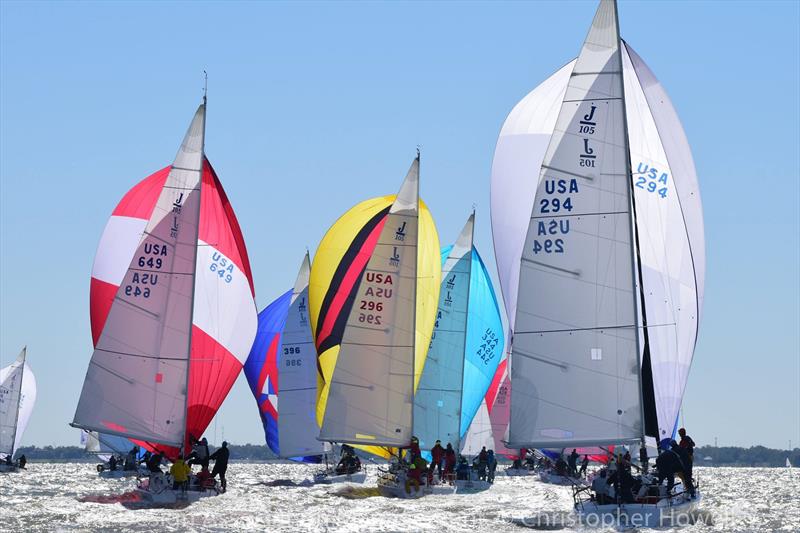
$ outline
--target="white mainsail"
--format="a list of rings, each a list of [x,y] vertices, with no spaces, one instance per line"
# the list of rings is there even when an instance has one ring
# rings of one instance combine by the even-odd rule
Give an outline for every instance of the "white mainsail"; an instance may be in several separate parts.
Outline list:
[[[509,447],[556,447],[629,442],[642,438],[643,430],[638,341],[637,297],[630,187],[630,163],[628,159],[621,55],[615,2],[602,0],[573,70],[543,162],[521,261],[511,365],[512,394]]]
[[[278,403],[278,430],[280,455],[284,458],[323,454],[326,450],[325,445],[317,439],[319,431],[315,415],[317,387],[316,352],[308,314],[308,294],[310,270],[310,258],[306,252],[292,292],[291,300],[282,336],[281,346],[282,352],[279,356],[278,381],[280,388]]]
[[[37,392],[35,377],[26,362],[26,348],[23,348],[17,358],[11,365],[0,369],[0,456],[13,455],[20,445],[21,439],[30,418],[36,398]]]
[[[398,447],[410,443],[413,420],[415,365],[415,338],[419,194],[419,156],[412,164],[386,219],[374,250],[360,278],[354,304],[348,316],[337,361],[332,378],[326,409],[319,439],[332,442]]]
[[[438,438],[444,443],[451,443],[456,450],[460,449],[461,426],[467,328],[472,259],[472,251],[474,227],[474,212],[468,220],[450,251],[442,269],[442,286],[434,331],[423,371],[415,397],[414,410],[414,433],[419,439],[420,449],[431,449]]]
[[[198,108],[175,159],[132,261],[120,285],[91,359],[74,419],[73,425],[80,428],[178,447],[183,447],[186,426],[187,392],[200,209],[200,197],[205,128],[205,102]]]

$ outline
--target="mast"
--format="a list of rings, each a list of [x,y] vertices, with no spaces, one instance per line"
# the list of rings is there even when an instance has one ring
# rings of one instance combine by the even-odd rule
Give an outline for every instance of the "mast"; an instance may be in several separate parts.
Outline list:
[[[643,356],[638,329],[639,323],[639,313],[637,296],[641,296],[642,287],[641,264],[637,224],[635,194],[633,183],[632,168],[626,106],[622,52],[622,43],[620,35],[617,0],[613,0],[617,49],[616,53],[620,72],[619,80],[622,108],[622,121],[624,140],[624,148],[628,188],[632,210],[632,224],[630,224],[631,258],[633,271],[632,282],[632,289],[635,324],[635,340],[638,364],[637,369],[638,386],[641,422],[641,445],[645,446],[645,429],[646,425],[643,388],[642,371]],[[644,299],[641,297],[642,317],[644,321]],[[642,325],[644,335],[646,335],[646,325],[643,320]]]
[[[419,201],[420,195],[419,191],[420,165],[421,161],[420,152],[420,147],[417,145],[417,154],[416,159],[418,167],[417,185],[416,192],[416,210],[417,224],[414,265],[414,290],[412,304],[413,308],[412,329],[412,353],[411,378],[411,421],[410,425],[411,429],[411,436],[413,437],[415,403],[416,395],[416,330],[417,308],[417,301],[419,258]]]

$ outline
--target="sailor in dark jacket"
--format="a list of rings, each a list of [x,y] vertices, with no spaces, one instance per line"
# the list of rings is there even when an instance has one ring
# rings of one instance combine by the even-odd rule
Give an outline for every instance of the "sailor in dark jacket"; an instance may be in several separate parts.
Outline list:
[[[695,497],[695,489],[691,477],[691,470],[687,453],[679,447],[677,443],[673,440],[670,445],[670,448],[663,451],[656,460],[656,467],[658,474],[658,483],[661,484],[665,478],[668,481],[667,490],[670,493],[674,484],[674,478],[675,474],[680,474],[683,479],[684,484],[691,497]]]

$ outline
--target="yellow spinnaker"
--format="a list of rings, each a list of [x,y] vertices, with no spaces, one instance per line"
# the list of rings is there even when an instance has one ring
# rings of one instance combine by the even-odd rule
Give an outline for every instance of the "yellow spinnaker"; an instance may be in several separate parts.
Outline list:
[[[344,326],[353,303],[353,282],[361,272],[358,259],[360,254],[369,253],[364,249],[369,237],[385,218],[396,196],[391,195],[363,201],[349,210],[336,221],[323,238],[314,256],[309,287],[309,306],[312,329],[318,353],[318,380],[317,421],[321,427],[325,412],[328,394],[328,384],[332,378],[337,359]],[[415,357],[415,388],[419,383],[433,330],[438,302],[441,277],[440,243],[433,219],[426,205],[420,199],[417,271]],[[365,446],[360,448],[376,455],[388,457],[386,448]]]

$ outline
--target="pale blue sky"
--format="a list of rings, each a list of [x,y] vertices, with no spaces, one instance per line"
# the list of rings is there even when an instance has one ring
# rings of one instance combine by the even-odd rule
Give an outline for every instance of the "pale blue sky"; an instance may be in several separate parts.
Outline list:
[[[0,358],[5,366],[25,343],[39,382],[39,399],[24,441],[41,445],[77,443],[77,430],[69,428],[91,350],[88,304],[89,277],[95,249],[107,218],[121,196],[141,178],[171,162],[201,95],[203,69],[210,73],[207,148],[242,225],[253,266],[259,309],[290,287],[306,245],[313,252],[326,229],[345,210],[362,199],[396,192],[418,144],[423,146],[421,193],[431,208],[444,244],[456,237],[474,203],[477,207],[476,243],[494,272],[488,205],[490,167],[498,130],[513,104],[577,53],[596,7],[596,2],[426,3],[2,2],[0,10]],[[704,202],[708,261],[706,300],[699,341],[685,399],[685,424],[698,443],[785,446],[800,443],[800,240],[799,207],[800,84],[798,79],[800,8],[799,2],[620,2],[621,32],[666,86],[692,144]],[[263,435],[255,404],[242,375],[221,411],[213,439],[263,443]]]

